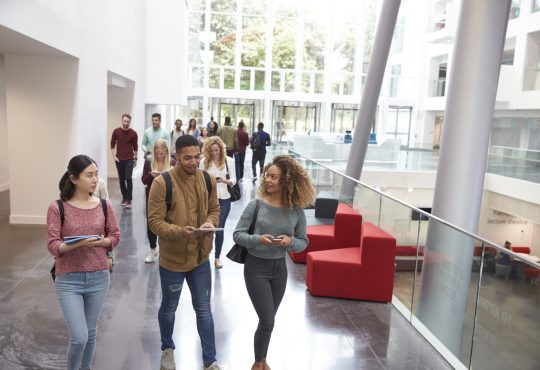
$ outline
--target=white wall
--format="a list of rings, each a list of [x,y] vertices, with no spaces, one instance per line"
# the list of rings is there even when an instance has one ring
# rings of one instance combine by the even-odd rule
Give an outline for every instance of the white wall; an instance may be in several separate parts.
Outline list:
[[[2,106],[0,94],[0,130],[2,130],[2,114],[8,112],[7,120],[8,134],[0,137],[10,143],[6,153],[0,152],[0,166],[7,162],[2,160],[9,154],[9,167],[11,174],[11,208],[10,223],[44,223],[48,203],[58,197],[58,180],[64,171],[71,156],[82,153],[90,155],[98,164],[101,172],[107,174],[111,125],[119,125],[121,113],[129,112],[132,116],[132,126],[142,138],[146,97],[151,96],[157,103],[180,102],[185,95],[184,78],[187,57],[184,39],[187,35],[185,2],[169,0],[152,1],[146,0],[86,1],[82,0],[30,1],[2,0],[0,6],[0,51],[7,59],[5,68],[0,67],[0,92],[2,77],[6,78],[6,105]],[[130,91],[124,94],[112,92],[108,101],[108,71],[131,81]],[[153,88],[146,90],[146,80],[152,80]],[[6,171],[0,167],[0,185]],[[20,51],[20,38],[24,40],[24,51]],[[152,63],[150,68],[146,68],[147,56]],[[4,35],[14,38],[6,43]],[[144,75],[148,71],[152,72],[149,79]],[[35,146],[36,150],[28,150],[28,145]],[[149,53],[146,47],[146,43],[151,45]]]
[[[7,126],[6,107],[5,84],[5,74],[6,76],[4,55],[0,53],[0,192],[9,189],[9,166],[8,147]]]
[[[185,2],[174,0],[153,0],[146,10],[147,21],[146,38],[147,42],[146,59],[146,78],[147,88],[146,103],[187,105],[186,85],[187,77],[187,47],[182,48],[181,45],[187,45],[187,35],[188,31]]]
[[[10,55],[5,55],[6,75],[7,118],[9,138],[8,147],[10,179],[10,202],[11,206],[10,223],[44,224],[48,204],[53,200],[58,198],[58,181],[66,169],[69,156],[70,139],[75,128],[72,126],[78,70],[78,63],[76,59],[68,58]]]

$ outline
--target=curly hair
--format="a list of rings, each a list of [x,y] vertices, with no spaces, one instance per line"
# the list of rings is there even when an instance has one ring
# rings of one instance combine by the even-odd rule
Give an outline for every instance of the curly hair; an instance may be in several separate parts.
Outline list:
[[[204,170],[208,170],[212,162],[212,157],[210,151],[211,146],[215,144],[219,146],[220,150],[220,154],[217,165],[218,169],[222,169],[225,165],[225,160],[226,152],[225,145],[221,139],[217,135],[212,137],[208,137],[204,143],[203,150],[203,155],[205,160],[204,163]]]
[[[288,208],[295,208],[297,207],[304,208],[312,204],[316,197],[315,190],[311,182],[309,175],[299,162],[289,155],[278,155],[273,158],[272,162],[268,163],[265,167],[261,178],[264,179],[269,168],[274,165],[278,167],[281,171],[280,182],[282,186],[281,197],[282,204]],[[261,181],[258,193],[261,197],[268,195],[265,181]]]

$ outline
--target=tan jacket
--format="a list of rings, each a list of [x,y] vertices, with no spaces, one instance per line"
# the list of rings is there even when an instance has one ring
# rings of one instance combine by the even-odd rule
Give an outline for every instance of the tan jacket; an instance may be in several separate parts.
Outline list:
[[[223,125],[218,129],[217,136],[219,136],[224,143],[226,147],[226,150],[237,150],[238,145],[237,142],[237,134],[235,129],[231,126]]]
[[[203,233],[197,237],[187,239],[181,234],[183,227],[188,226],[200,227],[204,222],[211,222],[216,228],[219,222],[220,209],[217,194],[215,179],[211,175],[212,190],[209,198],[203,173],[198,169],[194,177],[189,175],[178,165],[169,170],[173,187],[171,208],[167,214],[165,199],[165,182],[162,176],[157,177],[153,182],[148,199],[148,219],[150,230],[159,236],[160,254],[160,266],[170,271],[181,272],[193,270],[208,259],[212,248],[213,233]]]

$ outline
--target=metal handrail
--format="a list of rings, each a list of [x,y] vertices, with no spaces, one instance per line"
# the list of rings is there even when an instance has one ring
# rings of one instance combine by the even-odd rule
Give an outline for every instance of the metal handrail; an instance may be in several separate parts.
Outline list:
[[[341,172],[331,168],[315,160],[309,158],[281,144],[273,142],[272,144],[285,149],[290,152],[314,163],[330,171],[340,175],[365,187],[381,195],[415,211],[429,218],[437,221],[468,236],[480,241],[485,244],[487,244],[491,247],[494,247],[498,250],[508,254],[517,259],[533,267],[540,268],[540,264],[527,260],[514,252],[503,247],[485,238],[481,237],[463,229],[460,227],[438,217],[413,206],[401,200],[383,192],[371,186],[349,176]]]

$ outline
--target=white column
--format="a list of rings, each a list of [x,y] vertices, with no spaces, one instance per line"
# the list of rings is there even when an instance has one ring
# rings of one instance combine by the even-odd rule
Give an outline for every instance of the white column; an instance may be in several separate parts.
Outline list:
[[[501,61],[511,0],[476,0],[463,2],[461,6],[446,101],[446,112],[433,203],[433,214],[475,234],[478,226],[487,160],[487,153]],[[458,357],[462,346],[461,342],[469,292],[474,240],[430,220],[425,250],[420,293],[417,305],[417,316],[430,331]],[[467,367],[469,358],[459,358]]]

